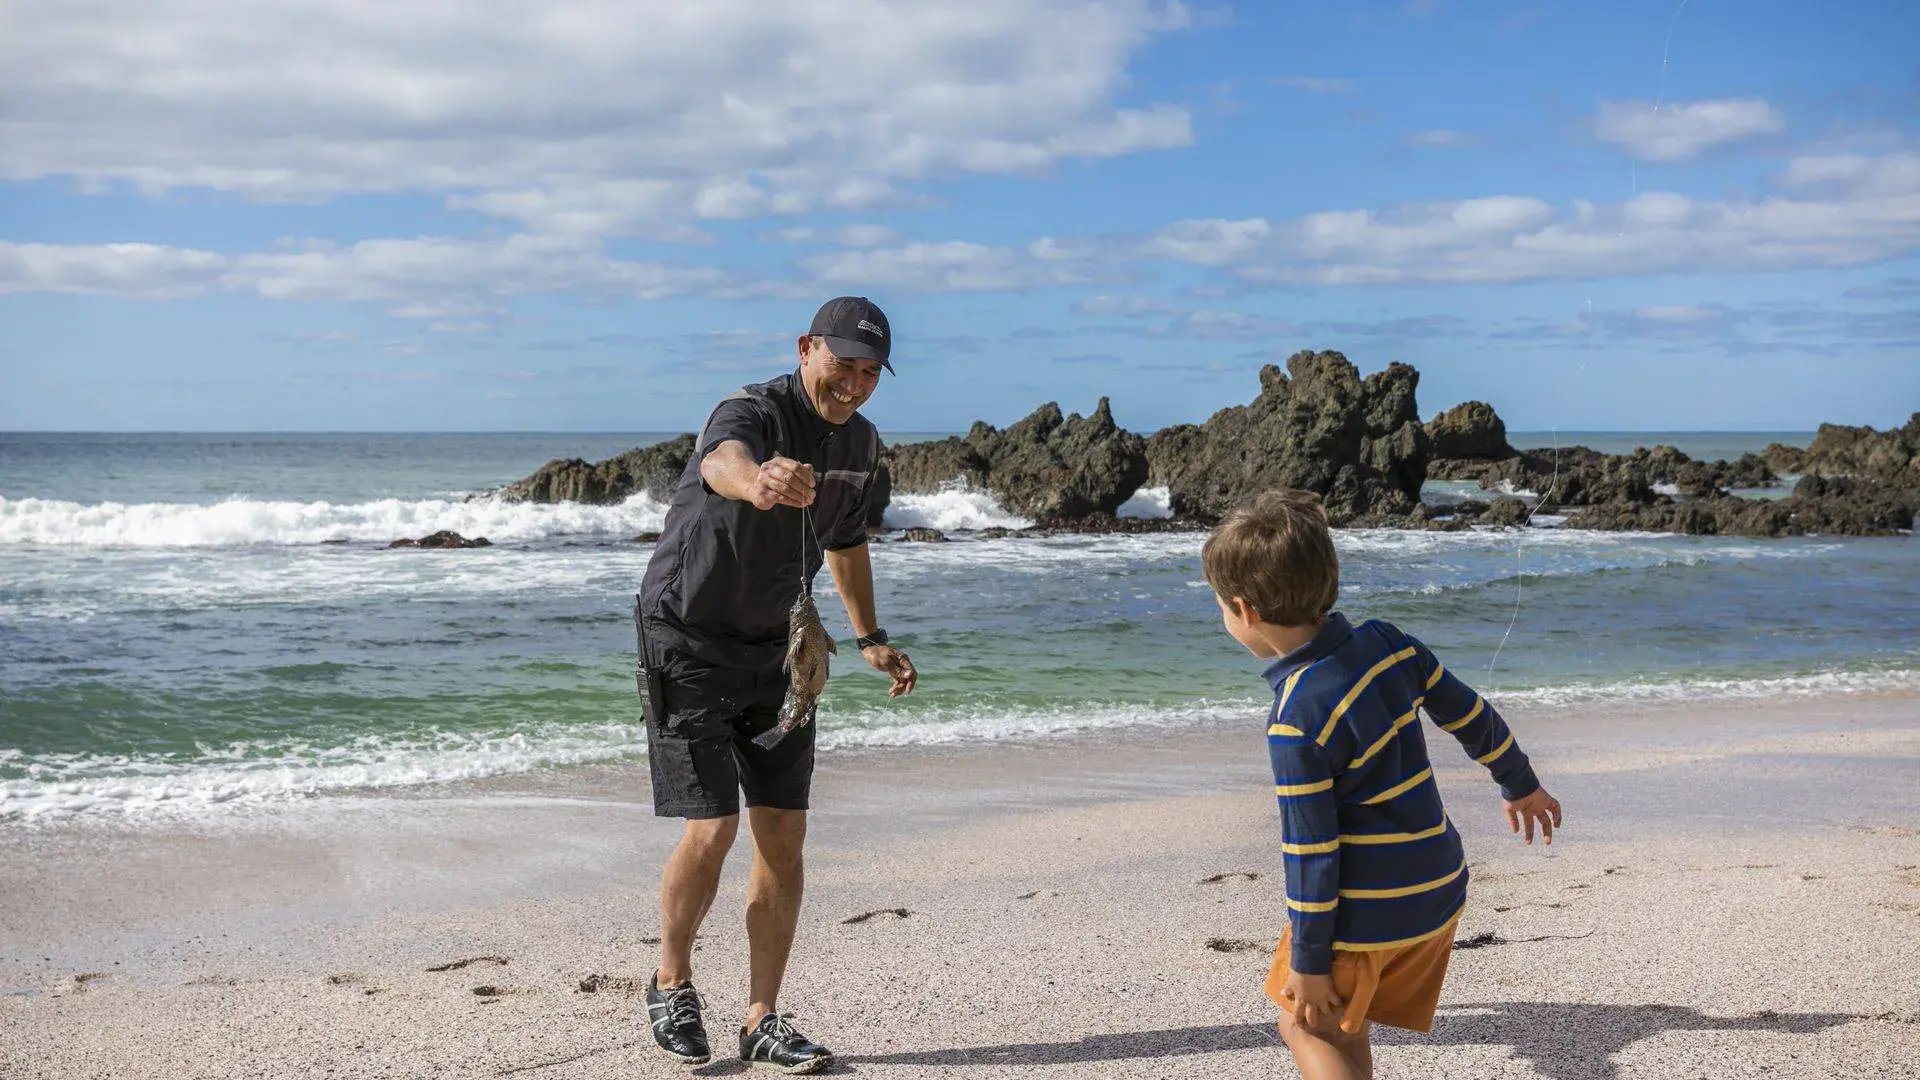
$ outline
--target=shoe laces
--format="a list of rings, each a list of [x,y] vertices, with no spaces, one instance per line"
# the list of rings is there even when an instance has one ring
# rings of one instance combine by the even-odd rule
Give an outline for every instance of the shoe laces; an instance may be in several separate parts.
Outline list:
[[[762,1032],[778,1039],[785,1040],[804,1040],[804,1036],[799,1033],[789,1021],[788,1014],[781,1014],[773,1013],[762,1020],[760,1027]]]
[[[691,983],[666,991],[667,1018],[670,1026],[676,1028],[690,1024],[699,1024],[705,1001]]]

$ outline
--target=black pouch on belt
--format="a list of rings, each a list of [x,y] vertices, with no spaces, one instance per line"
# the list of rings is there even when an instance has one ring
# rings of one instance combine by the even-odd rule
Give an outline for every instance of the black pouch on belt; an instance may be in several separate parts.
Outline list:
[[[658,731],[664,731],[667,717],[664,690],[664,680],[652,657],[646,632],[640,598],[637,594],[634,612],[637,655],[636,675],[637,689],[645,704],[645,720]]]

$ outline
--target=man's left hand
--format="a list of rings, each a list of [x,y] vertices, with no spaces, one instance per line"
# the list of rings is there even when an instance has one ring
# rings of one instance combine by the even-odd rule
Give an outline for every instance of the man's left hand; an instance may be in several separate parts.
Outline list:
[[[917,681],[917,671],[908,656],[903,652],[886,645],[873,645],[862,650],[863,657],[875,669],[890,676],[894,681],[889,693],[889,697],[898,697],[913,690]]]

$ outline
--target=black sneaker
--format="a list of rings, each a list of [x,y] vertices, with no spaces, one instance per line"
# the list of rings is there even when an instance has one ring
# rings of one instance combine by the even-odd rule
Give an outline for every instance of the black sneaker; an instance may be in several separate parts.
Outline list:
[[[692,1065],[706,1064],[711,1058],[710,1042],[701,1018],[701,998],[690,982],[663,990],[657,986],[657,973],[650,980],[646,992],[646,1001],[653,1035],[660,1048],[679,1062]]]
[[[809,1074],[825,1068],[834,1060],[831,1052],[805,1038],[783,1017],[777,1014],[769,1014],[753,1029],[742,1028],[740,1032],[740,1058],[753,1068],[772,1069],[789,1074]]]

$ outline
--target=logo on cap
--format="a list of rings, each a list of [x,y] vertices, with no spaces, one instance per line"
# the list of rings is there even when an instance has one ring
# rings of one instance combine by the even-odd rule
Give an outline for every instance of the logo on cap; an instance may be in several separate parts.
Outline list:
[[[857,325],[857,329],[869,332],[877,336],[884,338],[886,334],[885,330],[880,326],[866,319],[860,319]]]

